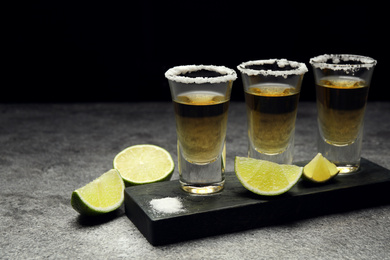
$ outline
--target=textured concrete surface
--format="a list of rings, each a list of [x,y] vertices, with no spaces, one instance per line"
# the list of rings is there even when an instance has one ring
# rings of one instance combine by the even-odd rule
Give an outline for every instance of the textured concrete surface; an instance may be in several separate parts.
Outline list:
[[[123,208],[103,218],[91,219],[81,217],[70,207],[70,196],[72,191],[86,184],[112,167],[112,160],[119,151],[133,144],[150,143],[164,147],[171,153],[176,162],[176,137],[172,103],[121,103],[115,104],[0,104],[0,259],[65,259],[182,259],[273,259],[390,259],[390,205],[386,205],[339,214],[334,214],[278,225],[158,247],[151,246],[124,213]],[[390,169],[390,103],[368,103],[362,156]],[[316,115],[315,104],[301,102],[299,106],[295,142],[295,161],[311,159],[316,153]],[[245,108],[243,103],[231,103],[229,114],[227,145],[227,171],[233,171],[233,160],[236,155],[245,156],[247,146]],[[178,179],[178,173],[176,169],[173,178]]]

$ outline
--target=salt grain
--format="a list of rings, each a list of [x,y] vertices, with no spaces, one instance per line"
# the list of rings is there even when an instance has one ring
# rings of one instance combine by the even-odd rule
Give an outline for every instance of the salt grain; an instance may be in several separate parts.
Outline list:
[[[155,199],[151,200],[150,203],[151,207],[157,212],[162,213],[167,213],[169,214],[183,212],[185,211],[181,202],[178,198],[174,197],[165,197],[167,198]]]

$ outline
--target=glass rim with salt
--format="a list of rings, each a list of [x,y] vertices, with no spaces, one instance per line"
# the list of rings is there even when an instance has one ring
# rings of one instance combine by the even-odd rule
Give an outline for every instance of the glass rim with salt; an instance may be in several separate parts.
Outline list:
[[[184,65],[180,66],[173,67],[166,71],[165,76],[168,79],[179,83],[190,84],[207,84],[207,83],[211,84],[227,82],[236,80],[237,76],[236,72],[232,69],[228,68],[224,66],[208,65]],[[214,75],[203,75],[199,74],[198,76],[190,76],[190,73],[201,72],[199,71],[204,71],[214,73]]]
[[[255,60],[244,62],[237,66],[237,68],[240,72],[245,74],[249,76],[258,76],[260,75],[265,76],[271,76],[278,77],[280,76],[285,78],[292,75],[301,75],[305,74],[308,70],[305,64],[300,62],[283,59],[266,59],[262,60]]]
[[[351,71],[363,68],[369,69],[374,68],[377,63],[377,61],[371,57],[359,55],[351,54],[324,54],[311,58],[309,62],[314,68],[322,69],[329,69],[335,71],[339,70],[346,71]]]

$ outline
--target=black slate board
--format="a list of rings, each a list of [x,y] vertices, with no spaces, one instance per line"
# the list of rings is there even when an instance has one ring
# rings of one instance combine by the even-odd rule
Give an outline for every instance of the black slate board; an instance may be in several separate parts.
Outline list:
[[[359,172],[349,175],[339,175],[330,182],[323,184],[313,184],[301,179],[290,191],[282,195],[271,197],[260,196],[252,193],[244,188],[233,173],[227,173],[225,187],[222,192],[212,195],[205,196],[188,194],[181,190],[178,180],[125,188],[125,212],[128,217],[152,245],[160,245],[220,234],[233,232],[327,214],[390,203],[390,171],[363,158]],[[176,197],[180,199],[186,212],[167,214],[157,212],[149,205],[152,199],[166,198],[167,197]]]

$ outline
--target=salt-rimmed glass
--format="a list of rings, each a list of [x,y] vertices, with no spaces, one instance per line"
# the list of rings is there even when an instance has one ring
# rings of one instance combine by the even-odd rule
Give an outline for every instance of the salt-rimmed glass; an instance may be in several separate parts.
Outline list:
[[[180,181],[182,189],[188,192],[196,194],[208,194],[217,192],[223,189],[225,179],[224,175],[225,167],[225,141],[227,125],[227,117],[232,85],[237,76],[235,71],[224,66],[202,65],[176,66],[168,70],[165,75],[168,80],[174,107],[176,123],[178,158],[178,165],[180,177]]]
[[[317,103],[318,139],[318,152],[322,153],[326,158],[336,164],[341,173],[348,173],[355,172],[359,169],[360,163],[364,118],[369,88],[374,68],[376,64],[376,60],[365,56],[346,54],[325,54],[310,59],[310,64],[312,65],[315,79]]]
[[[291,164],[293,159],[295,124],[297,112],[298,103],[303,76],[307,71],[306,64],[284,59],[269,59],[244,62],[237,67],[241,73],[244,89],[247,114],[248,138],[249,139],[248,152],[249,157],[267,160],[278,163]]]

